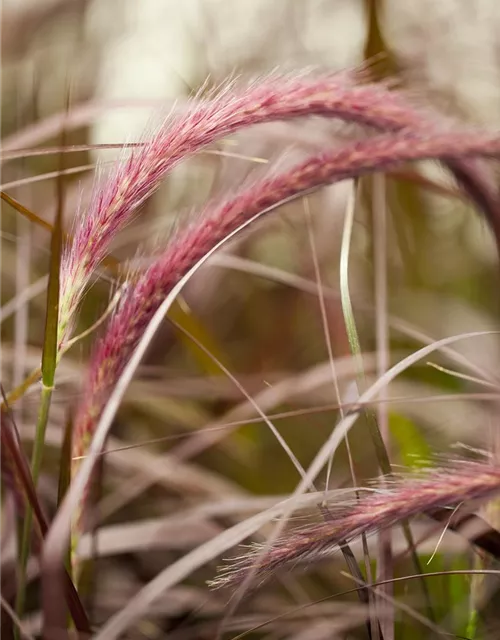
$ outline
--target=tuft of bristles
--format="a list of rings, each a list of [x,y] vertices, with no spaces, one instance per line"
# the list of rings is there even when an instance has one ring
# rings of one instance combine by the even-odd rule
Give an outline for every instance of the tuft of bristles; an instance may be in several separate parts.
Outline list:
[[[243,224],[270,210],[283,201],[308,192],[312,189],[369,172],[385,170],[405,161],[433,158],[446,158],[500,155],[500,136],[477,132],[450,132],[445,134],[405,131],[397,134],[384,134],[344,145],[338,149],[316,155],[277,175],[268,177],[252,184],[227,201],[211,205],[175,237],[167,249],[132,283],[126,288],[102,338],[98,340],[91,357],[82,396],[74,422],[73,458],[81,459],[85,454],[94,432],[99,417],[110,394],[152,317],[172,288],[203,256]],[[75,534],[81,527],[81,513],[75,523]],[[79,461],[73,465],[73,474],[78,471]]]
[[[72,455],[76,460],[71,471],[75,474],[93,436],[97,422],[113,388],[152,317],[166,296],[185,274],[212,249],[241,226],[269,211],[284,201],[307,193],[313,189],[370,172],[387,170],[403,162],[424,159],[437,159],[459,169],[468,192],[476,190],[484,202],[489,199],[489,193],[475,167],[470,170],[470,160],[478,156],[493,157],[500,155],[500,136],[479,131],[463,131],[444,126],[442,118],[425,115],[409,106],[400,96],[381,85],[354,85],[350,77],[344,74],[325,76],[275,76],[240,88],[230,84],[214,98],[193,104],[184,112],[170,117],[152,138],[117,165],[106,181],[95,191],[87,212],[79,219],[71,245],[66,248],[61,267],[61,292],[59,330],[59,346],[64,343],[74,312],[84,290],[107,251],[113,238],[177,163],[218,139],[249,125],[310,115],[333,117],[391,132],[368,137],[316,155],[277,175],[270,175],[247,186],[226,201],[211,204],[194,220],[178,231],[164,253],[127,286],[102,338],[98,340],[91,357],[81,399],[75,417]],[[78,531],[82,522],[78,515],[75,526]]]
[[[253,545],[250,551],[230,561],[220,569],[218,576],[210,583],[213,588],[233,587],[242,582],[251,572],[256,584],[261,583],[279,570],[295,565],[312,563],[329,556],[345,541],[349,542],[362,535],[374,534],[419,514],[431,514],[446,507],[452,509],[463,503],[486,499],[500,491],[500,467],[488,461],[459,460],[436,468],[413,473],[403,478],[385,478],[377,485],[371,486],[371,493],[361,492],[358,500],[348,504],[328,505],[330,517],[327,521],[301,528],[280,539],[270,547],[263,545]]]
[[[114,237],[128,223],[141,205],[157,188],[166,175],[181,161],[214,142],[242,128],[267,122],[309,116],[335,117],[382,131],[395,131],[407,128],[431,127],[435,129],[442,123],[442,118],[414,109],[396,93],[380,84],[354,85],[352,76],[344,74],[271,76],[241,87],[231,83],[209,100],[195,101],[184,112],[169,117],[144,144],[132,150],[126,159],[117,163],[113,171],[95,187],[89,207],[78,219],[72,242],[64,251],[61,266],[61,285],[59,331],[59,345],[66,339],[74,313],[84,291],[107,252]],[[500,228],[500,222],[495,199],[487,180],[477,168],[458,160],[449,166],[466,191],[482,208],[495,230]]]
[[[375,171],[386,170],[405,161],[438,158],[466,157],[475,155],[500,156],[500,137],[480,132],[418,133],[410,130],[402,133],[382,135],[347,144],[338,149],[316,155],[300,163],[289,170],[254,183],[225,202],[211,205],[174,238],[169,247],[131,284],[127,287],[103,337],[98,342],[92,354],[82,400],[76,415],[73,457],[82,456],[93,432],[93,427],[112,389],[150,320],[170,290],[205,254],[244,223],[284,201],[318,187]]]

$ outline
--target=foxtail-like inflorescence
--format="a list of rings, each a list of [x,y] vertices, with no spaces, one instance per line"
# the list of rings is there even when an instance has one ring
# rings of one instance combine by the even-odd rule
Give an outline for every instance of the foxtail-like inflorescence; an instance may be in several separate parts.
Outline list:
[[[111,390],[154,313],[174,285],[211,249],[240,226],[279,203],[322,186],[375,171],[387,170],[403,162],[433,158],[444,159],[459,157],[500,156],[500,136],[479,132],[451,132],[443,134],[416,132],[410,130],[398,134],[382,135],[344,145],[337,149],[316,155],[282,173],[254,183],[225,202],[210,206],[176,236],[165,251],[125,291],[108,325],[105,335],[99,340],[91,358],[83,399],[78,411],[75,423],[75,457],[81,456],[86,447],[86,439],[92,435],[94,425]]]
[[[175,236],[166,250],[132,283],[126,288],[102,338],[98,341],[91,357],[82,399],[75,418],[73,456],[79,458],[84,455],[95,429],[96,423],[111,392],[153,315],[172,288],[197,262],[221,241],[245,223],[282,202],[324,185],[376,171],[386,170],[406,161],[432,158],[445,159],[500,155],[500,136],[477,132],[452,132],[440,134],[411,131],[394,134],[385,134],[346,144],[339,148],[313,156],[282,173],[255,182],[225,202],[211,205]]]
[[[374,534],[419,514],[432,514],[436,511],[448,507],[451,518],[454,508],[463,503],[486,499],[500,491],[500,467],[487,461],[460,460],[437,468],[419,472],[399,479],[385,478],[383,483],[372,486],[370,493],[358,491],[359,499],[347,504],[328,505],[330,517],[327,521],[301,528],[284,537],[271,546],[255,545],[245,554],[227,563],[212,583],[214,587],[236,586],[251,573],[256,583],[260,583],[281,569],[296,565],[308,565],[329,556],[345,541],[349,542],[358,536]]]
[[[500,156],[500,135],[449,127],[441,118],[413,109],[400,96],[381,85],[355,85],[351,76],[343,74],[323,77],[303,76],[271,77],[242,88],[230,84],[214,98],[193,105],[182,113],[170,117],[151,139],[131,152],[96,190],[87,212],[78,222],[71,245],[66,249],[62,265],[59,334],[61,346],[66,338],[71,319],[85,287],[108,250],[111,241],[165,176],[177,163],[218,139],[243,127],[275,120],[314,115],[339,118],[391,133],[374,134],[315,155],[287,170],[255,181],[224,201],[213,203],[176,233],[165,251],[126,287],[102,337],[98,340],[92,354],[80,404],[76,412],[73,445],[73,458],[84,456],[102,410],[150,320],[168,293],[191,268],[212,249],[240,227],[289,199],[300,196],[322,186],[375,171],[385,171],[407,161],[437,159],[447,164],[461,180],[463,186],[484,209],[489,219],[497,220],[488,202],[497,205],[482,171],[478,171],[477,158]],[[77,472],[79,464],[76,460],[72,474]]]
[[[152,194],[169,171],[181,161],[214,142],[242,128],[271,121],[310,116],[333,117],[385,131],[424,127],[438,130],[443,121],[441,117],[412,108],[401,96],[380,84],[356,85],[352,76],[344,73],[322,76],[306,75],[272,76],[244,86],[229,84],[215,96],[203,101],[196,101],[183,112],[170,116],[150,139],[131,151],[129,156],[117,163],[115,168],[103,181],[96,184],[90,204],[78,220],[70,246],[66,247],[61,264],[61,294],[59,328],[60,346],[67,337],[72,318],[85,288],[109,250],[111,241],[128,222],[144,201]],[[494,193],[484,172],[476,166],[457,158],[451,161],[450,168],[469,195],[482,209],[500,238],[500,218]]]

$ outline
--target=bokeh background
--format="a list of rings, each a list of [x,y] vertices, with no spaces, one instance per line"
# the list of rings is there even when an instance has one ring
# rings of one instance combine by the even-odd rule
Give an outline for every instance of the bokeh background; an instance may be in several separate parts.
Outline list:
[[[95,182],[97,163],[104,169],[121,151],[96,147],[139,140],[165,111],[232,78],[253,77],[275,71],[361,69],[375,79],[388,78],[415,102],[467,122],[498,128],[500,108],[500,9],[496,0],[370,0],[4,0],[2,8],[2,189],[46,221],[53,221],[59,185],[63,185],[67,229],[83,209]],[[191,282],[184,293],[184,314],[176,318],[230,370],[273,420],[303,465],[308,465],[338,419],[325,333],[330,337],[345,397],[357,372],[347,339],[339,296],[339,261],[345,211],[355,196],[355,223],[349,259],[349,285],[368,383],[377,373],[377,295],[375,259],[379,247],[388,294],[386,325],[392,363],[420,346],[415,330],[435,340],[451,334],[499,329],[498,262],[494,242],[485,222],[463,199],[440,195],[413,182],[388,176],[335,186],[287,206],[222,251]],[[102,481],[95,509],[96,537],[84,540],[83,555],[98,554],[87,595],[96,625],[104,621],[164,567],[230,525],[265,507],[274,496],[286,495],[297,485],[297,472],[262,420],[216,363],[169,323],[165,323],[141,366],[120,410],[102,467]],[[170,228],[207,200],[236,190],[249,177],[334,142],[351,131],[340,124],[316,120],[268,125],[245,131],[178,167],[114,245],[113,256],[136,267],[168,242]],[[480,396],[485,386],[422,362],[387,388],[391,456],[396,464],[416,465],[419,457],[450,450],[457,443],[488,449],[497,424],[497,404]],[[13,388],[39,363],[44,330],[45,290],[50,234],[2,202],[2,317],[2,383]],[[209,591],[204,582],[214,576],[217,564],[213,561],[160,599],[128,637],[210,638],[223,614],[228,595]],[[235,635],[276,614],[350,586],[340,574],[342,559],[336,556],[311,573],[276,580],[245,602],[233,620]],[[57,489],[57,465],[64,425],[77,399],[95,332],[62,360],[50,421],[41,494],[48,509],[53,511]],[[344,604],[332,600],[257,631],[255,637],[327,638],[348,628],[355,638],[362,618],[354,596]],[[496,335],[460,342],[453,347],[489,375],[499,369],[500,345]],[[355,468],[360,484],[378,474],[376,459],[361,419],[350,436]],[[104,272],[86,296],[77,330],[87,329],[107,307],[114,279]],[[16,407],[16,419],[29,452],[39,391],[35,386]],[[3,562],[7,593],[15,550],[9,499],[4,500]],[[466,561],[463,544],[446,537],[432,567]],[[347,455],[344,449],[331,472],[330,488],[350,485]],[[433,162],[418,166],[419,174],[453,191],[451,178]],[[63,128],[66,145],[82,145],[84,150],[67,153],[12,153],[17,149],[41,150],[60,147]],[[455,629],[462,624],[460,608],[443,606],[442,614]],[[322,317],[314,255],[318,260],[327,314]],[[449,360],[437,352],[431,362],[453,369]],[[39,622],[35,606],[29,622],[35,633]],[[418,607],[418,591],[404,593]],[[383,209],[387,223],[377,224]],[[466,581],[458,583],[465,599]]]

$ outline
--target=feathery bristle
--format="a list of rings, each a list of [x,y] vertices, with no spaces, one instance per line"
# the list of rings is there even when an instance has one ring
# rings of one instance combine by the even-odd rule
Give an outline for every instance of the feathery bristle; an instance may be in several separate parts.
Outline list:
[[[269,548],[264,545],[254,546],[250,552],[230,561],[211,584],[215,587],[233,586],[243,580],[250,571],[255,571],[255,581],[260,583],[276,571],[294,564],[312,563],[332,554],[343,540],[349,541],[364,534],[368,535],[378,532],[418,514],[431,514],[434,510],[446,507],[453,508],[463,502],[487,499],[500,490],[500,467],[485,461],[462,460],[443,467],[414,474],[398,480],[386,479],[380,485],[378,491],[363,494],[354,504],[334,505],[331,520],[307,526],[284,537]]]

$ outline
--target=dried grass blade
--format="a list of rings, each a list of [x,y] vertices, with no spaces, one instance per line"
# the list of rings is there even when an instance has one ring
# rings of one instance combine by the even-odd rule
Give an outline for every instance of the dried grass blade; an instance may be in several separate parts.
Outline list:
[[[39,216],[28,209],[14,198],[3,191],[0,191],[0,198],[7,203],[12,207],[18,212],[30,221],[42,227],[49,231],[52,231],[52,225],[41,218]]]
[[[148,606],[167,589],[175,585],[196,569],[223,553],[253,533],[266,522],[272,521],[280,513],[280,519],[267,542],[270,546],[277,540],[283,529],[284,523],[304,499],[304,494],[327,462],[330,456],[338,447],[346,434],[355,422],[358,415],[356,411],[348,413],[318,453],[306,473],[306,477],[299,484],[289,499],[281,504],[279,511],[270,510],[247,520],[226,531],[169,566],[132,598],[122,610],[110,618],[95,636],[94,640],[114,640],[147,610]],[[462,340],[487,335],[497,334],[500,332],[474,332],[444,338],[413,353],[396,364],[382,377],[375,382],[359,399],[361,403],[369,402],[376,397],[380,389],[401,373],[424,357],[444,346]],[[45,556],[45,563],[57,558],[57,546],[61,532],[53,531],[51,538],[50,553]],[[45,576],[47,580],[46,588],[55,585],[47,583],[49,576]],[[85,478],[79,482],[82,490]],[[247,582],[248,575],[243,582]]]

